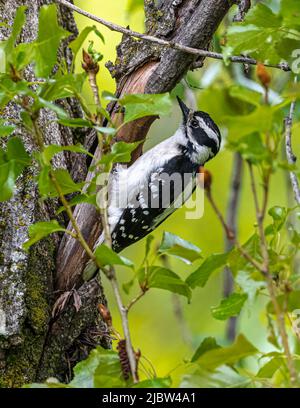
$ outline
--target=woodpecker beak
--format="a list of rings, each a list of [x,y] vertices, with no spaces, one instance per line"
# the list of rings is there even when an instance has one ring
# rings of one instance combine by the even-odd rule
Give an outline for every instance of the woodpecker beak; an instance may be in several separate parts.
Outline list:
[[[177,95],[177,100],[181,109],[182,113],[183,113],[184,123],[186,123],[190,112],[190,110],[178,96]]]

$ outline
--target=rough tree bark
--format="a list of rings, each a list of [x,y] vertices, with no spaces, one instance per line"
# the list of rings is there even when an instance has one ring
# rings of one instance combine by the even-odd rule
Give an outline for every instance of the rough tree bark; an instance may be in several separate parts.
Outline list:
[[[20,248],[27,237],[28,226],[37,220],[48,219],[54,214],[52,204],[39,201],[34,182],[35,169],[31,168],[19,179],[14,199],[0,206],[0,386],[19,386],[25,382],[40,381],[50,376],[55,376],[63,380],[68,379],[68,363],[73,364],[85,355],[91,344],[98,343],[110,346],[96,307],[98,303],[105,303],[102,288],[94,281],[82,285],[80,277],[87,258],[78,243],[68,236],[50,238],[37,245],[27,254]],[[171,90],[189,69],[196,57],[182,52],[125,37],[117,49],[118,59],[117,65],[107,64],[112,76],[117,80],[117,96],[127,93],[159,93]],[[154,35],[189,46],[207,49],[214,33],[232,3],[228,0],[145,0],[146,31]],[[16,0],[6,1],[0,0],[0,14],[11,23],[18,5],[28,4],[28,22],[22,33],[22,40],[29,41],[36,35],[38,21],[38,10],[41,5],[52,2],[45,0]],[[55,291],[74,288],[78,288],[83,304],[81,311],[77,314],[71,305],[55,322],[51,321],[51,310]],[[99,215],[89,204],[75,207],[74,213],[86,239],[93,245],[101,230]],[[80,135],[62,129],[49,120],[53,115],[45,110],[39,119],[47,142],[62,144],[73,143]],[[148,117],[128,125],[118,134],[118,138],[127,141],[143,140],[155,118]],[[72,169],[73,155],[59,155],[56,165],[64,166],[73,171],[75,178],[80,179],[86,175],[85,162],[76,160],[76,170]],[[70,31],[77,33],[72,15],[67,8],[62,8],[61,19],[64,26]],[[74,102],[64,106],[75,116],[80,115],[80,111]],[[29,152],[36,148],[28,135],[23,135]],[[19,113],[14,105],[10,105],[6,112],[7,116],[15,116]],[[0,26],[0,39],[6,38],[10,31]],[[88,344],[82,356],[79,352],[78,344]],[[141,148],[135,152],[133,160],[141,154]],[[114,117],[116,106],[111,106],[111,111]],[[27,75],[32,76],[30,70]]]
[[[36,170],[33,166],[18,179],[15,197],[8,202],[0,204],[0,387],[15,387],[27,382],[41,380],[54,375],[64,379],[67,372],[68,360],[72,358],[71,354],[76,353],[76,342],[83,342],[92,328],[95,332],[95,325],[100,335],[102,328],[96,305],[105,302],[101,287],[93,282],[80,289],[84,306],[80,313],[76,314],[73,306],[55,322],[56,326],[64,326],[64,330],[49,338],[48,332],[51,321],[51,310],[53,302],[55,263],[56,253],[60,237],[49,238],[36,245],[26,254],[22,249],[22,244],[26,241],[29,225],[40,220],[47,220],[54,216],[55,204],[39,200],[35,180]],[[22,32],[20,40],[26,42],[32,41],[36,35],[38,26],[38,14],[40,6],[52,2],[43,0],[33,1],[16,0],[4,1],[0,0],[1,21],[6,20],[11,27],[18,5],[27,5],[27,23]],[[77,143],[82,135],[60,127],[53,122],[54,116],[50,111],[43,111],[40,118],[40,124],[45,137],[46,143],[69,144]],[[55,165],[69,169],[77,181],[84,179],[86,175],[85,159],[81,160],[71,154],[66,154],[56,159]],[[61,24],[73,34],[77,34],[73,16],[67,9],[60,17]],[[73,100],[63,106],[71,115],[80,116],[80,109]],[[29,153],[37,148],[29,135],[22,133],[21,136]],[[8,117],[19,117],[18,109],[14,104],[10,104],[3,114]],[[8,37],[11,28],[0,27],[0,41]],[[70,56],[65,43],[61,49],[61,56],[66,58],[70,64]],[[32,69],[26,71],[27,78],[33,78]],[[98,335],[97,341],[106,341],[105,336]],[[75,161],[76,169],[71,168]]]

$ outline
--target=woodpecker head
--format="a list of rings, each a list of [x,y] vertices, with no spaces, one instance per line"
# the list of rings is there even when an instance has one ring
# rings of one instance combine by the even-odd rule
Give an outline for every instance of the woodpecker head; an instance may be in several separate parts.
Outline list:
[[[207,112],[199,111],[194,111],[186,106],[181,99],[177,97],[179,105],[183,114],[183,122],[182,126],[186,137],[186,153],[190,156],[191,160],[202,165],[207,161],[214,157],[219,152],[221,141],[221,135],[218,127]]]

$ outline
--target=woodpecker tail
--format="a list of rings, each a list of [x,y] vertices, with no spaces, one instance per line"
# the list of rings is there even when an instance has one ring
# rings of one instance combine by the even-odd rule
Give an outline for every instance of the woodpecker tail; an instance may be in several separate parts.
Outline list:
[[[83,279],[84,281],[88,281],[95,277],[98,272],[98,268],[96,264],[90,259],[87,263],[83,272]],[[100,245],[104,242],[104,233],[102,233],[96,242],[94,246],[94,250]]]

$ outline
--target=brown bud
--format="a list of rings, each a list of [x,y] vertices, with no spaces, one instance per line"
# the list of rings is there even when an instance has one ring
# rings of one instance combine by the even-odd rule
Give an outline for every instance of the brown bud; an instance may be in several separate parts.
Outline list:
[[[112,318],[110,312],[106,306],[102,304],[98,304],[98,309],[101,316],[105,323],[110,327],[112,326]]]
[[[83,49],[82,54],[83,61],[82,64],[82,68],[88,73],[94,74],[95,75],[98,73],[99,69],[99,64],[95,62],[94,61],[92,56],[87,52]]]
[[[271,81],[271,77],[266,68],[264,64],[260,63],[258,63],[256,69],[256,74],[259,80],[264,87],[267,88],[269,87]]]
[[[205,190],[209,191],[211,187],[212,181],[212,176],[211,172],[202,166],[199,169],[199,179],[201,187],[203,187],[204,187]],[[202,186],[202,182],[203,182],[203,186]]]

